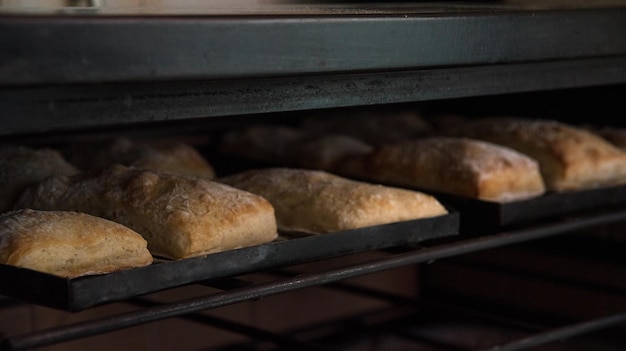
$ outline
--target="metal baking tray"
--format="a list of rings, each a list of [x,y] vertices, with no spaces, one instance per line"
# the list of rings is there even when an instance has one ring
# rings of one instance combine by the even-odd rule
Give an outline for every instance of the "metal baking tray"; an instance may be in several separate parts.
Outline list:
[[[549,192],[541,196],[525,200],[504,203],[492,202],[440,193],[428,192],[436,196],[439,200],[456,209],[461,215],[461,234],[467,230],[502,229],[502,227],[513,226],[522,224],[526,225],[532,222],[569,215],[574,215],[583,211],[598,210],[626,205],[626,185],[560,193],[554,192]]]
[[[459,214],[451,210],[449,214],[437,217],[394,223],[320,235],[298,236],[283,236],[271,243],[175,261],[159,261],[149,266],[106,274],[67,279],[48,274],[7,265],[0,265],[0,294],[32,303],[70,311],[79,311],[90,307],[196,282],[233,276],[365,251],[395,247],[421,242],[426,240],[451,236],[458,234]]]

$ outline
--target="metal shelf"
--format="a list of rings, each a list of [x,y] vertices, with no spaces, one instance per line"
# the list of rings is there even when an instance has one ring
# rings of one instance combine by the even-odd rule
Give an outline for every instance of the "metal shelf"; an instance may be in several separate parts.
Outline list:
[[[434,12],[396,9],[363,14],[356,10],[338,15],[228,16],[0,16],[0,107],[5,117],[0,124],[0,135],[135,123],[339,107],[408,102],[626,83],[626,7],[579,10],[533,10],[495,7],[483,9]]]
[[[626,83],[626,56],[550,62],[431,69],[395,72],[383,72],[247,79],[175,82],[86,84],[54,86],[32,86],[21,88],[0,88],[0,108],[7,117],[0,122],[0,135],[9,135],[129,125],[148,125],[160,122],[199,120],[208,117],[248,115],[277,112],[435,100],[463,97],[492,95]]]
[[[433,9],[403,8],[368,11],[345,10],[302,14],[291,12],[229,16],[151,16],[110,13],[95,17],[81,12],[65,16],[3,14],[0,18],[0,136],[19,137],[24,134],[44,135],[48,132],[131,125],[153,125],[157,122],[197,120],[208,118],[330,108],[425,101],[618,84],[626,84],[626,6],[609,8],[581,9],[548,9],[489,6]],[[626,210],[622,209],[545,223],[492,235],[471,236],[389,254],[385,258],[248,285],[200,297],[163,304],[135,300],[138,310],[2,339],[2,349],[17,350],[41,347],[179,316],[194,318],[196,312],[298,289],[328,284],[363,275],[562,234],[577,230],[626,220]],[[549,330],[501,346],[511,350],[614,325],[624,323],[626,316],[620,311],[611,316]],[[282,345],[305,345],[275,335],[202,317],[200,322],[239,330]]]
[[[205,318],[199,314],[189,317],[196,322],[232,331],[255,335],[258,341],[225,346],[214,351],[290,350],[294,347],[300,350],[330,350],[389,349],[399,348],[408,349],[412,347],[437,351],[461,350],[492,351],[543,350],[542,346],[547,346],[546,350],[551,350],[550,343],[557,343],[566,349],[580,344],[580,338],[584,340],[589,334],[610,331],[611,342],[599,342],[591,337],[588,343],[591,349],[604,349],[609,344],[612,351],[622,348],[624,340],[619,327],[626,324],[626,312],[621,312],[587,321],[573,321],[557,326],[538,324],[524,320],[522,316],[509,317],[505,312],[483,311],[443,304],[437,301],[423,301],[418,304],[403,304],[390,302],[391,306],[383,309],[345,319],[338,320],[331,324],[317,325],[279,335],[241,325],[219,318]],[[481,336],[477,338],[452,337],[454,326],[477,327],[475,331]],[[262,347],[262,342],[275,344],[275,348]],[[307,335],[316,335],[314,339],[306,339]],[[451,334],[446,335],[448,328]]]
[[[1,63],[0,80],[4,86],[135,81],[232,79],[250,77],[286,76],[343,72],[402,71],[428,68],[555,61],[622,56],[626,55],[626,44],[623,39],[626,28],[626,7],[612,9],[535,11],[519,10],[443,13],[416,13],[398,10],[375,15],[299,16],[116,17],[8,16],[0,18]]]
[[[626,220],[626,209],[612,211],[594,214],[546,223],[527,228],[483,236],[466,238],[446,243],[435,244],[430,247],[415,248],[403,253],[394,253],[381,259],[371,260],[338,268],[280,278],[267,282],[258,283],[208,295],[136,310],[121,314],[36,332],[25,335],[5,338],[3,342],[4,350],[21,350],[45,346],[79,338],[100,334],[160,320],[171,318],[272,295],[310,287],[323,285],[404,266],[432,261],[493,248],[564,234],[573,231]],[[610,326],[621,321],[611,319]]]

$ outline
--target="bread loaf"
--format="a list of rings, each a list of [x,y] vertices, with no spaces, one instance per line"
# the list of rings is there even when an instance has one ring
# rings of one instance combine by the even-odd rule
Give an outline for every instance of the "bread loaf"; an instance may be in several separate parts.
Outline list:
[[[61,175],[70,175],[78,173],[78,170],[64,159],[62,155],[57,151],[49,148],[36,149],[20,146],[12,146],[6,145],[0,147],[0,185],[0,213],[11,210],[15,202],[21,193],[28,187],[38,183],[52,176]]]
[[[264,243],[274,240],[277,235],[273,208],[267,201],[259,196],[218,183],[193,177],[187,177],[170,174],[163,174],[117,165],[99,172],[70,177],[53,178],[25,191],[16,205],[23,208],[79,211],[116,221],[140,233],[148,242],[148,247],[153,255],[179,259]]]
[[[597,134],[621,150],[626,151],[626,129],[622,128],[612,127],[603,127],[596,129],[592,130],[592,132]]]
[[[0,216],[0,263],[26,268],[68,278],[72,278],[85,275],[109,273],[120,270],[152,264],[153,259],[146,247],[147,243],[139,234],[115,222],[81,213],[58,211],[37,211],[27,210],[10,212]]]
[[[431,134],[432,130],[432,126],[418,113],[411,110],[393,111],[387,110],[383,111],[369,110],[365,111],[340,112],[333,114],[327,114],[323,116],[315,116],[312,118],[305,118],[302,123],[302,129],[308,131],[308,133],[317,135],[328,134],[337,134],[350,136],[372,145],[378,145],[392,142],[396,142],[425,136]]]
[[[525,119],[521,118],[494,117],[474,120],[463,125],[462,134],[466,136],[485,140],[510,147],[530,156],[539,162],[544,180],[548,189],[558,191],[577,190],[616,185],[626,183],[626,154],[602,138],[589,131],[554,121]]]
[[[224,183],[262,196],[270,201],[275,209],[279,228],[286,231],[294,231],[312,233],[326,233],[407,220],[438,216],[447,213],[446,209],[433,197],[419,192],[349,180],[323,171],[281,168],[249,170],[248,171],[220,179]]]
[[[162,172],[192,176],[208,179],[215,179],[215,172],[211,164],[192,146],[184,142],[168,141],[134,141],[128,138],[119,138],[95,143],[70,145],[63,150],[64,154],[71,163],[86,171],[104,169],[114,164],[118,164]]]
[[[328,134],[330,135],[317,136],[301,140],[290,147],[290,150],[284,163],[289,166],[321,170],[332,172],[340,167],[340,166],[346,159],[360,155],[366,154],[374,150],[372,146],[353,137],[344,135]]]
[[[274,163],[281,163],[288,159],[291,149],[295,143],[303,139],[307,134],[295,128],[283,126],[260,125],[231,131],[223,136],[220,141],[219,149],[222,154],[229,156],[233,156],[261,162]]]
[[[497,202],[515,201],[541,195],[545,190],[537,162],[514,150],[486,142],[462,138],[431,137],[399,143],[384,145],[364,157],[355,158],[345,163],[341,172],[347,175],[401,186],[405,186]]]

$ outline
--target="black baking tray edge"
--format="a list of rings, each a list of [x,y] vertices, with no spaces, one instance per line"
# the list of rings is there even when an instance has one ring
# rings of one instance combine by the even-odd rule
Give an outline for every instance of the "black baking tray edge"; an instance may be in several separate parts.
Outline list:
[[[322,259],[371,250],[391,248],[421,242],[426,240],[452,236],[458,234],[459,224],[459,214],[451,210],[447,215],[430,218],[400,222],[340,232],[283,239],[260,245],[175,261],[158,261],[149,266],[105,274],[68,279],[27,269],[0,264],[0,294],[27,302],[69,311],[77,311],[105,303],[118,301],[149,293],[205,280],[223,278]]]
[[[446,194],[429,192],[434,195],[442,202],[453,207],[461,213],[461,234],[467,229],[481,230],[488,229],[501,229],[505,227],[523,224],[526,225],[532,222],[565,216],[578,214],[584,211],[608,209],[622,205],[626,205],[626,185],[567,192],[548,192],[540,196],[524,200],[503,203],[493,202]]]

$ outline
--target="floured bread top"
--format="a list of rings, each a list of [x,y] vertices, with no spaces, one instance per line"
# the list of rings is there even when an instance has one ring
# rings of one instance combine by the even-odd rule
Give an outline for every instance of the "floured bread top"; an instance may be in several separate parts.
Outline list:
[[[139,234],[124,226],[114,222],[82,213],[59,211],[36,211],[27,209],[19,211],[10,212],[0,216],[0,263],[22,267],[70,278],[85,275],[107,273],[134,267],[149,265],[153,259],[147,248],[147,243]]]
[[[440,137],[429,137],[399,143],[383,145],[370,154],[360,158],[356,158],[345,164],[343,170],[345,174],[394,184],[499,202],[518,200],[540,195],[545,191],[537,162],[529,157],[512,149],[486,142],[464,138]]]
[[[252,170],[224,178],[219,180],[235,187],[261,195],[274,206],[279,227],[284,230],[318,233],[323,233],[357,228],[400,221],[438,216],[448,212],[434,197],[423,193],[351,180],[321,171],[284,168],[266,169]]]
[[[523,154],[512,149],[481,141],[463,138],[430,137],[400,144],[383,146],[382,149],[388,149],[401,148],[406,155],[424,162],[434,162],[428,160],[438,159],[443,166],[454,172],[465,173],[479,181],[501,174],[504,170],[515,168],[520,170],[537,169],[537,162]]]
[[[154,255],[178,259],[267,242],[276,238],[276,225],[272,206],[264,199],[259,196],[215,182],[198,178],[154,172],[117,165],[98,172],[82,174],[77,176],[52,178],[23,193],[17,204],[20,208],[79,211],[110,219],[128,226],[145,237],[149,244],[149,248]]]
[[[575,190],[614,185],[626,183],[626,153],[599,136],[587,130],[564,124],[557,121],[502,117],[500,118],[487,118],[469,121],[460,129],[463,135],[486,140],[513,148],[534,158],[540,163],[542,173],[549,189],[558,191],[565,190]]]

